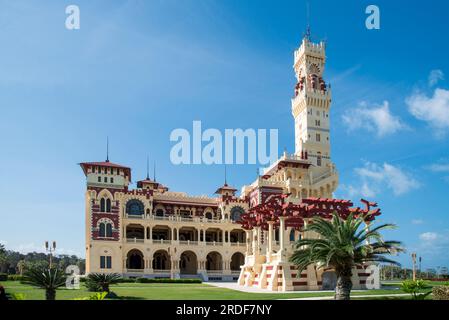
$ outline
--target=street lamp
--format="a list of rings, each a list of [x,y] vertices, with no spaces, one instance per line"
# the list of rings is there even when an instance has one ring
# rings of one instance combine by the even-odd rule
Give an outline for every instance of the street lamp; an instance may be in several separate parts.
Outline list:
[[[48,241],[45,241],[45,246],[46,250],[49,254],[49,264],[50,270],[52,267],[52,255],[54,251],[55,253],[56,247],[56,241],[53,241],[51,246],[50,246]]]
[[[417,257],[416,253],[412,253],[411,256],[412,256],[413,266],[413,281],[416,281],[416,257]]]

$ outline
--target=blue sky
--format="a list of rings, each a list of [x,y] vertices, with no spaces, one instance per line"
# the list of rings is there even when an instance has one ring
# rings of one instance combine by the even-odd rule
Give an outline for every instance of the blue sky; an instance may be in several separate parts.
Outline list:
[[[105,159],[105,139],[110,136],[110,160],[132,167],[134,180],[145,176],[147,153],[157,164],[157,179],[174,190],[198,194],[212,194],[223,181],[223,165],[174,165],[170,163],[170,132],[177,128],[191,129],[193,120],[201,120],[204,128],[279,128],[279,148],[294,152],[294,130],[290,107],[295,81],[292,67],[293,51],[299,46],[306,24],[305,1],[239,1],[235,0],[157,1],[95,1],[0,1],[0,115],[0,177],[1,210],[0,239],[9,248],[24,251],[41,249],[44,240],[58,240],[61,253],[84,254],[84,202],[85,178],[77,163],[84,161],[101,161]],[[325,79],[332,84],[333,102],[331,111],[332,157],[340,173],[341,184],[335,195],[356,200],[365,196],[378,202],[384,212],[380,221],[398,223],[399,229],[386,233],[386,237],[403,240],[409,251],[417,251],[423,258],[423,268],[449,265],[449,213],[446,205],[449,186],[449,82],[448,43],[441,32],[448,29],[449,4],[444,1],[416,4],[400,1],[345,1],[345,6],[329,1],[311,0],[311,20],[313,40],[326,39],[328,60]],[[254,180],[256,165],[228,165],[228,181],[237,188]],[[81,9],[81,30],[65,29],[65,6],[76,3]],[[381,12],[381,30],[367,30],[365,8],[370,4],[378,5]],[[402,255],[398,260],[409,267],[409,255]]]

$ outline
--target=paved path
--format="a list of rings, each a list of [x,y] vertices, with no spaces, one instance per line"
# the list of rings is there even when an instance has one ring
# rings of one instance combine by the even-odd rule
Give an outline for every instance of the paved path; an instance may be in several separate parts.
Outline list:
[[[351,295],[351,299],[362,298],[374,298],[379,297],[406,296],[410,296],[410,294],[406,294],[389,294],[369,295]],[[311,297],[301,298],[281,299],[282,300],[334,300],[333,296],[331,297]]]
[[[285,292],[271,291],[267,291],[269,290],[253,287],[248,287],[240,286],[235,282],[204,282],[206,284],[217,287],[230,289],[239,291],[244,292],[254,293],[277,294],[300,293],[321,293],[326,292],[333,295],[328,296],[296,298],[282,299],[283,300],[333,300],[333,296],[334,290],[304,291]],[[402,296],[407,296],[410,294],[393,294],[359,295],[352,295],[352,298],[366,298],[373,297],[371,298],[379,297]],[[358,292],[365,292],[369,290],[352,290],[351,293]]]

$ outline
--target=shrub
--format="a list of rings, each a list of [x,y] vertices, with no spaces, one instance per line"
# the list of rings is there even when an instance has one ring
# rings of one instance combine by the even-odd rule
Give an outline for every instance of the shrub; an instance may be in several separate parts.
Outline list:
[[[436,286],[432,288],[433,299],[436,300],[449,300],[449,286]]]
[[[46,295],[46,300],[55,300],[56,294],[56,289],[60,287],[65,286],[66,282],[66,277],[63,271],[59,269],[54,268],[50,269],[40,268],[32,268],[26,271],[25,276],[23,283],[40,288],[45,289]]]
[[[117,281],[120,283],[135,283],[136,281],[136,279],[132,278],[122,278]]]
[[[201,279],[178,279],[160,278],[138,278],[134,281],[137,283],[202,283]]]
[[[406,292],[411,294],[413,299],[418,300],[424,300],[426,296],[428,296],[431,292],[432,291],[425,292],[421,292],[425,289],[426,289],[430,288],[426,282],[425,281],[420,279],[421,280],[406,280],[402,282],[401,287],[402,291]]]
[[[8,275],[8,281],[20,281],[24,280],[24,276],[15,274],[13,275]]]
[[[108,293],[106,292],[98,292],[90,296],[86,297],[79,298],[75,298],[72,300],[104,300]]]
[[[120,274],[115,273],[107,274],[96,273],[92,273],[87,276],[86,285],[89,291],[104,292],[110,293],[109,292],[109,285],[114,284],[118,283],[121,278]]]
[[[8,275],[5,273],[0,273],[0,281],[7,281],[8,279]]]

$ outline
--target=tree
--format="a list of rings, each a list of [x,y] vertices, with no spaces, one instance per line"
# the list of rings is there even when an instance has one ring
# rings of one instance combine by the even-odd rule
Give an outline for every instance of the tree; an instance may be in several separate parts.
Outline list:
[[[26,267],[26,261],[24,260],[20,260],[17,264],[17,269],[20,275],[23,275],[24,271]]]
[[[353,268],[360,265],[379,262],[399,265],[398,263],[385,257],[383,255],[404,251],[399,241],[383,241],[379,232],[384,229],[391,229],[396,227],[392,224],[383,224],[369,230],[366,228],[361,228],[365,221],[365,216],[354,217],[351,213],[345,221],[334,212],[332,219],[328,220],[318,217],[313,217],[303,231],[316,233],[319,237],[315,238],[300,239],[296,243],[296,249],[290,259],[290,261],[297,265],[300,272],[305,269],[308,265],[315,264],[320,268],[330,267],[334,269],[337,276],[337,284],[335,294],[335,300],[349,300],[352,287],[351,277]]]
[[[410,293],[413,299],[416,300],[424,300],[426,296],[427,296],[432,293],[432,291],[424,292],[423,291],[423,290],[431,288],[424,280],[406,280],[402,282],[401,287],[402,291],[407,292],[405,293]]]
[[[92,273],[87,276],[86,282],[86,286],[92,291],[100,291],[109,293],[110,292],[109,285],[114,284],[118,283],[121,278],[120,274],[115,273],[107,274],[96,273]]]
[[[56,289],[65,285],[66,281],[66,277],[63,271],[59,269],[55,268],[50,269],[36,268],[29,268],[25,273],[24,283],[40,288],[45,289],[46,295],[46,300],[55,300],[56,296]]]

